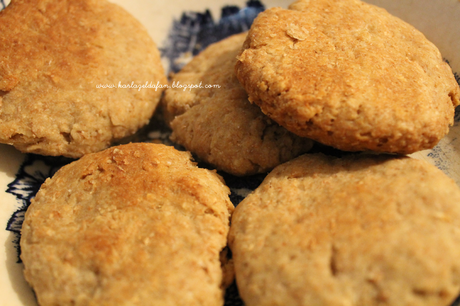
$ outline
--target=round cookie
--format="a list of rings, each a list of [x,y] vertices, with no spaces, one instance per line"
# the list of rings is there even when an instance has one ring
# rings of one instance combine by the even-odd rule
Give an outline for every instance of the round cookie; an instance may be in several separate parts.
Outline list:
[[[416,305],[449,306],[460,291],[460,191],[453,181],[436,168],[428,163],[406,157],[367,155],[336,158],[318,154],[306,154],[274,169],[257,189],[238,205],[232,217],[229,242],[233,255],[237,284],[245,305],[291,305],[328,306]]]
[[[247,94],[238,81],[234,73],[234,67],[237,55],[246,37],[246,33],[241,33],[233,36],[211,45],[198,55],[178,73],[171,79],[172,87],[166,90],[163,100],[165,116],[168,120],[173,131],[172,140],[182,145],[201,159],[221,170],[240,176],[266,172],[281,163],[289,160],[308,150],[312,147],[312,140],[298,137],[271,120],[261,112],[259,107],[248,102]],[[184,89],[176,86],[186,84],[201,86],[200,88]],[[219,87],[205,88],[214,85]]]
[[[220,252],[226,245],[230,214],[233,208],[228,196],[229,190],[215,172],[198,168],[190,160],[190,154],[163,145],[141,143],[113,147],[104,151],[87,155],[61,169],[43,185],[27,211],[21,234],[21,257],[25,266],[24,275],[35,291],[40,305],[223,305],[223,275],[219,258]]]
[[[237,76],[249,95],[249,100],[259,105],[265,114],[292,132],[342,150],[353,151],[369,150],[382,152],[409,153],[433,147],[448,131],[449,126],[453,123],[454,109],[459,103],[459,87],[448,64],[444,62],[438,49],[413,27],[380,8],[355,0],[300,0],[290,5],[289,9],[273,8],[259,14],[251,28],[235,67]]]
[[[123,87],[167,82],[160,59],[159,51],[143,26],[122,8],[106,1],[86,0],[69,1],[47,0],[43,1],[21,0],[12,0],[9,6],[0,12],[0,129],[0,143],[12,144],[21,151],[46,155],[61,155],[77,158],[87,153],[99,151],[108,147],[113,141],[132,134],[148,122],[160,99],[161,90],[130,88]],[[113,86],[113,88],[99,88],[102,86]]]

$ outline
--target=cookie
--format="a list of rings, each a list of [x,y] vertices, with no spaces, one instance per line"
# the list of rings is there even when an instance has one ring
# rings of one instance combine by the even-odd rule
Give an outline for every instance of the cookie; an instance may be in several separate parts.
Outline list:
[[[246,305],[368,306],[377,305],[450,305],[458,294],[460,290],[460,191],[454,182],[435,167],[425,162],[407,157],[397,157],[386,155],[359,155],[340,158],[329,157],[321,154],[306,154],[274,169],[257,189],[239,204],[233,213],[229,241],[232,250],[238,289]]]
[[[405,154],[434,147],[453,123],[454,109],[459,103],[459,87],[448,64],[444,62],[438,49],[413,27],[380,8],[355,0],[300,0],[290,5],[289,9],[273,8],[260,13],[253,23],[235,67],[237,77],[249,95],[249,100],[259,105],[265,114],[295,134],[313,139],[324,144],[346,151],[370,151],[401,153]]]
[[[51,178],[44,183],[27,211],[22,229],[21,246],[25,277],[34,289],[40,305],[223,305],[223,275],[219,258],[220,252],[226,245],[230,214],[234,208],[228,197],[229,189],[215,172],[198,168],[190,160],[190,154],[159,144],[138,143],[114,147],[101,152],[86,155],[80,159],[62,168]]]
[[[144,27],[121,7],[106,1],[86,0],[68,1],[46,0],[39,1],[23,0],[12,0],[10,5],[0,12],[0,105],[0,142],[13,145],[22,152],[78,158],[87,153],[99,151],[106,148],[114,141],[134,133],[148,122],[160,99],[161,88],[137,88],[142,85],[167,82],[160,59],[159,51]]]
[[[234,70],[237,55],[245,39],[247,33],[235,35],[209,46],[198,55],[178,73],[171,79],[171,87],[165,91],[163,102],[165,115],[172,129],[172,140],[192,152],[200,159],[219,169],[238,176],[266,172],[281,163],[289,160],[309,150],[312,146],[312,140],[299,137],[291,133],[263,114],[258,106],[249,103],[247,94],[236,78]],[[197,88],[183,89],[180,85],[191,85],[202,86]]]

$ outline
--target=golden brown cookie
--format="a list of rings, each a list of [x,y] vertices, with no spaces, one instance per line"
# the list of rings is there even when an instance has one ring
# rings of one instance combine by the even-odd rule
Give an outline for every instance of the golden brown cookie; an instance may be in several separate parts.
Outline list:
[[[238,81],[234,73],[234,67],[237,55],[246,37],[246,33],[241,33],[225,39],[210,46],[197,56],[177,74],[171,80],[172,85],[201,85],[201,88],[184,89],[179,87],[167,89],[163,100],[166,120],[173,120],[170,124],[173,130],[172,140],[182,145],[202,160],[213,165],[219,169],[238,176],[247,175],[268,171],[279,164],[289,160],[309,150],[312,146],[311,140],[296,136],[274,122],[262,113],[259,107],[249,103],[247,94]],[[214,85],[219,86],[214,88],[205,88]]]
[[[460,191],[457,185],[438,169],[428,163],[407,157],[367,155],[337,158],[316,154],[306,154],[274,169],[257,189],[238,205],[233,215],[229,241],[233,254],[237,284],[246,306],[281,305],[335,306],[412,305],[448,306],[460,292]]]
[[[249,100],[259,105],[265,114],[294,133],[340,149],[352,151],[369,150],[384,152],[409,153],[433,147],[447,133],[449,126],[453,123],[454,107],[459,104],[459,88],[449,66],[444,62],[438,49],[413,27],[380,8],[355,0],[300,0],[290,5],[289,9],[273,8],[259,14],[251,28],[235,68],[237,77],[249,94]]]
[[[0,12],[0,96],[0,142],[13,145],[21,151],[48,155],[63,155],[76,158],[88,153],[102,150],[109,146],[112,141],[130,135],[148,122],[159,101],[162,90],[130,88],[123,87],[149,84],[166,83],[159,52],[146,30],[136,19],[120,7],[107,1],[85,0],[68,1],[46,0],[13,0],[9,6]],[[116,88],[97,88],[108,85]]]
[[[226,245],[230,214],[233,208],[228,196],[229,190],[215,172],[198,168],[190,160],[190,154],[163,145],[140,143],[114,147],[98,153],[89,154],[62,168],[43,185],[27,211],[22,229],[21,246],[26,278],[33,288],[41,305],[223,305],[223,276],[219,254]]]

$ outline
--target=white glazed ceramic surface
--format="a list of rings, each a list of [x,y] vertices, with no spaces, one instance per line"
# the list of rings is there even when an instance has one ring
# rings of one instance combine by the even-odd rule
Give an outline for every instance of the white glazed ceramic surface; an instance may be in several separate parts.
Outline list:
[[[30,190],[29,182],[41,181],[47,175],[51,175],[55,169],[50,169],[45,160],[36,160],[31,164],[23,164],[30,157],[19,152],[9,145],[0,145],[0,294],[0,306],[28,306],[37,305],[32,291],[25,281],[22,274],[22,263],[17,263],[18,259],[15,241],[19,236],[10,229],[19,226],[12,221],[12,216],[24,206],[25,199],[37,190]],[[450,63],[454,72],[460,72],[460,1],[453,0],[367,0],[367,2],[386,8],[389,12],[412,24],[421,31],[434,43],[438,46],[444,56]],[[234,0],[199,0],[195,1],[185,0],[157,1],[149,0],[113,1],[124,7],[144,24],[150,34],[157,44],[163,51],[172,45],[169,36],[172,30],[174,21],[178,22],[184,12],[202,12],[209,11],[216,23],[220,20],[222,7],[230,5],[244,8],[248,4],[244,1]],[[437,166],[460,185],[460,158],[459,154],[460,140],[460,116],[457,114],[456,122],[449,133],[435,149],[412,154],[417,158],[424,159]],[[248,182],[242,179],[241,183],[237,182],[232,190],[235,196],[243,197],[252,187],[244,185]],[[276,6],[287,7],[291,1],[266,0],[261,2],[266,8]],[[159,131],[152,131],[152,137],[168,137]],[[168,59],[164,57],[164,64],[166,68],[170,68]],[[21,180],[16,180],[21,172]]]

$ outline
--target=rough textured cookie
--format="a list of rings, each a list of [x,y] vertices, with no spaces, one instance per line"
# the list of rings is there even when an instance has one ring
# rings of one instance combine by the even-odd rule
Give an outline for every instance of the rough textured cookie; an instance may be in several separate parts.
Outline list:
[[[106,1],[86,0],[68,1],[46,0],[37,1],[27,0],[13,0],[9,6],[0,12],[0,104],[0,142],[13,145],[21,151],[49,155],[63,155],[75,158],[87,153],[99,151],[109,146],[112,141],[132,134],[139,128],[147,123],[159,101],[162,90],[130,88],[121,87],[149,83],[167,83],[157,48],[145,29],[137,20],[120,7]],[[116,88],[96,88],[100,85],[112,85]]]
[[[221,177],[211,171],[197,168],[190,160],[190,154],[163,145],[143,143],[114,147],[98,153],[89,154],[62,168],[43,185],[27,211],[21,234],[21,257],[25,265],[25,277],[35,291],[40,305],[223,305],[222,272],[219,254],[226,245],[230,214],[233,208],[228,196],[229,190],[223,183]]]
[[[417,305],[448,306],[460,292],[460,191],[453,181],[432,165],[409,157],[371,156],[355,156],[339,158],[307,154],[274,169],[259,187],[237,206],[233,215],[229,241],[233,254],[237,284],[245,305],[318,305],[327,306]]]
[[[171,88],[166,90],[163,101],[165,116],[173,129],[172,140],[182,145],[201,159],[224,171],[237,175],[246,175],[268,171],[279,164],[295,157],[311,148],[312,144],[311,140],[299,137],[291,133],[263,114],[258,106],[249,103],[247,94],[236,78],[234,70],[237,55],[247,34],[242,32],[210,46],[198,55],[178,73],[171,79],[172,85],[201,85],[203,88],[194,88],[185,90],[181,88]],[[204,88],[208,85],[218,85],[218,88]]]
[[[355,0],[301,0],[291,4],[290,9],[273,8],[259,14],[251,28],[235,68],[237,77],[249,94],[249,100],[259,105],[265,114],[298,135],[311,138],[330,146],[349,151],[372,150],[382,152],[409,153],[433,147],[448,131],[449,125],[453,124],[454,106],[459,105],[459,88],[449,66],[444,62],[438,49],[413,27],[380,8]]]

